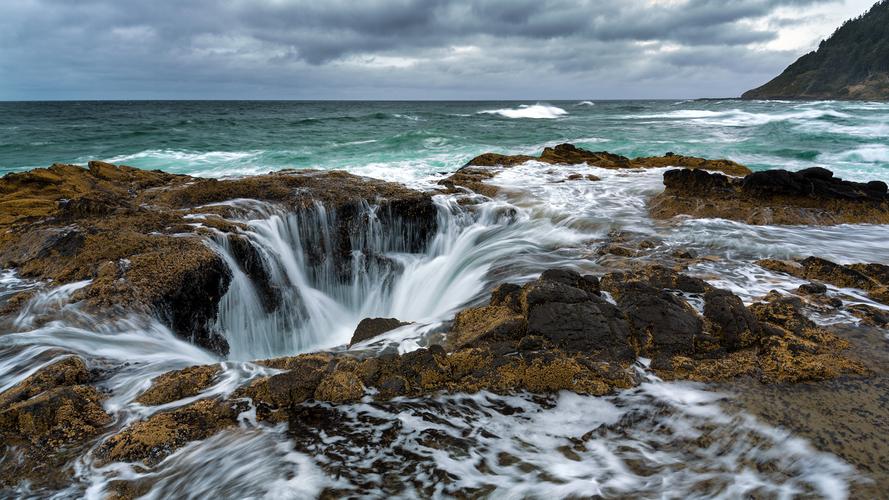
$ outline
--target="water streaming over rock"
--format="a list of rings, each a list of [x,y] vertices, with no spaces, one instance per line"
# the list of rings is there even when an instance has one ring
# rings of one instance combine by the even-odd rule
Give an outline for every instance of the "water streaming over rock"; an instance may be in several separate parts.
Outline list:
[[[344,349],[357,323],[364,317],[391,317],[414,323],[352,348],[413,350],[430,342],[460,307],[482,300],[496,282],[528,280],[546,268],[564,266],[595,273],[605,264],[598,251],[619,232],[653,239],[657,256],[685,248],[714,258],[696,263],[689,271],[738,294],[748,302],[772,289],[794,290],[802,281],[768,272],[752,263],[757,258],[798,256],[814,250],[834,260],[889,262],[885,226],[765,227],[720,220],[654,221],[647,216],[645,201],[661,189],[662,170],[612,171],[583,166],[559,167],[528,162],[492,179],[504,192],[495,200],[465,195],[435,195],[435,224],[432,231],[373,202],[338,211],[318,203],[293,211],[249,200],[236,200],[243,229],[236,239],[219,232],[206,239],[233,273],[212,329],[229,343],[228,356],[213,354],[177,337],[156,319],[136,313],[87,314],[75,300],[85,282],[55,287],[23,280],[9,270],[0,275],[0,299],[22,290],[40,290],[15,317],[3,318],[4,335],[0,335],[0,390],[9,388],[61,356],[80,355],[92,369],[108,374],[99,384],[110,396],[103,406],[116,417],[113,430],[156,412],[188,404],[194,397],[155,408],[134,401],[159,374],[189,366],[218,363],[223,376],[196,398],[230,394],[257,375],[274,372],[252,360],[324,349]],[[652,495],[666,486],[692,497],[758,494],[780,497],[804,494],[843,498],[856,473],[836,457],[815,452],[807,443],[743,415],[729,414],[718,405],[723,397],[701,386],[666,383],[652,378],[641,387],[605,399],[564,394],[547,399],[532,396],[454,395],[431,400],[371,401],[345,406],[307,405],[306,416],[330,417],[340,436],[321,426],[271,427],[258,424],[247,411],[239,427],[185,447],[152,469],[117,463],[98,466],[87,452],[77,460],[76,482],[57,495],[103,497],[117,478],[144,481],[149,498],[225,496],[301,497],[331,488],[354,494],[446,496],[450,487],[476,488],[491,495],[589,494],[598,491],[624,495],[638,487]],[[709,113],[680,117],[660,102],[655,113],[637,109],[633,118],[664,127],[716,127],[775,127],[788,121],[794,128],[854,120],[841,116],[787,116],[761,123],[721,104]],[[372,168],[377,175],[428,184],[440,177],[432,160],[410,171],[380,154],[355,169]],[[555,119],[575,124],[571,134],[589,134],[588,128],[574,123],[574,115],[615,108],[596,119],[629,122],[630,105],[598,104],[570,109],[568,117],[535,121],[533,137]],[[369,467],[375,460],[400,465],[405,489],[391,488],[391,478]],[[470,118],[502,128],[517,126],[508,118],[474,114]],[[711,152],[690,134],[685,146]],[[30,492],[25,484],[13,494],[45,496],[53,492]],[[856,291],[830,287],[828,293],[856,297]],[[602,180],[566,180],[570,174],[594,175]],[[450,170],[466,157],[448,153]],[[3,450],[0,461],[13,460],[14,450]],[[860,293],[857,301],[882,308]],[[786,154],[775,144],[770,155]]]

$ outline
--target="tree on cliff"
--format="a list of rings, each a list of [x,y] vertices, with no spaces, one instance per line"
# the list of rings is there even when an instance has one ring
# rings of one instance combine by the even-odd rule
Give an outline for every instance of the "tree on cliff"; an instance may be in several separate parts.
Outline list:
[[[834,32],[830,38],[821,42],[818,49],[803,56],[793,63],[779,76],[762,86],[744,93],[742,97],[748,99],[788,98],[889,100],[889,0],[880,0],[867,12],[857,18],[847,21]]]

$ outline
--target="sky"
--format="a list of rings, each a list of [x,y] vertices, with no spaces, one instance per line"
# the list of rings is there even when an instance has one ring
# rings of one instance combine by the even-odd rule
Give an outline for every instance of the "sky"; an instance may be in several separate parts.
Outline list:
[[[0,0],[0,100],[175,99],[508,99],[525,100],[734,97],[775,77],[799,56],[813,49],[845,20],[864,13],[875,0],[227,0]]]

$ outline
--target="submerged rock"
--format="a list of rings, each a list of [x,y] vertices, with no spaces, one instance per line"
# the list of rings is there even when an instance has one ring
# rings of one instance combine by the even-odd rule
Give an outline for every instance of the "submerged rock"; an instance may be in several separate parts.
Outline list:
[[[857,183],[835,178],[829,170],[815,167],[795,172],[780,170],[770,170],[751,173],[742,178],[733,178],[721,174],[689,169],[671,170],[664,173],[665,190],[650,201],[650,214],[656,218],[669,218],[677,215],[738,220],[752,224],[830,224],[853,223],[889,223],[889,196],[886,184],[879,181]]]
[[[545,148],[539,157],[524,155],[506,155],[494,153],[485,153],[474,158],[452,175],[439,183],[452,190],[459,186],[487,196],[494,196],[497,192],[497,188],[484,182],[496,176],[500,168],[509,168],[531,161],[536,161],[544,163],[569,165],[584,164],[601,168],[612,169],[656,168],[665,167],[682,167],[723,172],[729,175],[743,176],[751,172],[747,167],[731,161],[722,159],[714,160],[678,155],[671,153],[658,157],[641,157],[633,159],[606,152],[592,152],[567,143]],[[587,179],[591,181],[601,180],[595,176],[588,175]],[[567,179],[580,179],[579,174],[574,174]]]
[[[333,258],[333,269],[342,276],[353,271],[353,250],[362,250],[368,261],[377,258],[369,248],[352,248],[353,235],[366,233],[371,223],[390,228],[394,238],[405,243],[404,251],[420,251],[436,229],[437,213],[430,194],[412,190],[400,185],[335,171],[286,171],[239,179],[204,179],[90,161],[88,168],[58,164],[46,169],[7,174],[0,181],[0,267],[16,268],[23,277],[64,283],[82,280],[93,280],[77,297],[91,307],[103,310],[118,308],[155,315],[181,336],[218,353],[227,354],[227,342],[212,329],[220,300],[227,290],[233,276],[224,259],[206,244],[206,239],[223,233],[241,269],[258,285],[264,307],[275,310],[281,298],[271,289],[262,258],[239,233],[242,224],[225,219],[244,215],[244,209],[229,201],[248,199],[268,203],[283,212],[306,214],[307,219],[329,221],[330,248],[319,248],[309,259]],[[376,206],[374,222],[368,221],[369,206]]]

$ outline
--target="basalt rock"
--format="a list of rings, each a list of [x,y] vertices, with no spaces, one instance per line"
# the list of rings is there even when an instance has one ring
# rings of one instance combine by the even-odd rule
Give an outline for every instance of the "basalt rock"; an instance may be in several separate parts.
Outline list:
[[[96,454],[101,461],[123,460],[155,463],[183,444],[236,425],[239,414],[251,400],[260,421],[299,423],[308,402],[351,403],[367,398],[422,397],[441,392],[475,392],[483,390],[504,393],[519,391],[546,393],[564,390],[601,395],[639,383],[631,366],[638,355],[654,357],[652,368],[663,378],[713,381],[748,375],[766,382],[806,381],[865,372],[863,366],[841,355],[846,342],[818,327],[804,315],[801,300],[774,294],[747,309],[731,292],[715,289],[696,279],[655,266],[630,273],[611,273],[599,280],[564,269],[551,270],[525,285],[504,284],[493,290],[489,304],[464,310],[456,316],[445,346],[435,345],[407,353],[360,357],[348,352],[308,354],[259,362],[282,372],[257,378],[235,392],[228,401],[203,400],[175,410],[158,413],[127,428],[101,445]],[[190,368],[161,376],[141,398],[161,403],[195,394],[184,382],[192,379],[196,387],[206,386],[219,368],[215,366]],[[685,301],[682,294],[702,294],[705,303],[703,317]],[[602,290],[616,298],[616,305],[609,302]]]
[[[101,462],[129,461],[130,462],[141,461],[148,465],[154,465],[180,447],[192,441],[206,439],[223,429],[237,425],[237,416],[248,409],[246,402],[234,402],[206,399],[178,409],[157,413],[145,420],[137,422],[105,441],[94,453]]]
[[[392,230],[391,240],[402,244],[393,251],[421,251],[435,230],[437,212],[430,195],[395,184],[335,171],[286,171],[239,179],[203,179],[90,161],[88,168],[58,164],[49,168],[9,174],[0,179],[0,267],[16,268],[23,277],[62,283],[84,280],[93,280],[76,298],[99,310],[118,308],[155,315],[181,336],[223,355],[228,351],[227,342],[212,330],[220,299],[227,291],[233,275],[223,258],[206,244],[206,238],[223,234],[238,265],[258,287],[265,308],[273,312],[282,300],[278,291],[270,287],[264,260],[240,233],[244,224],[226,219],[243,217],[249,213],[238,200],[251,199],[270,204],[283,213],[295,213],[307,222],[330,221],[330,248],[322,248],[316,260],[333,256],[335,270],[343,277],[353,269],[353,235],[366,233],[372,223]],[[379,257],[369,248],[361,248],[368,263]],[[372,222],[369,207],[374,206]]]
[[[42,368],[18,384],[0,393],[0,438],[5,445],[0,453],[3,465],[0,469],[0,486],[17,484],[24,479],[43,484],[67,481],[69,454],[81,450],[113,420],[102,407],[105,396],[89,384],[95,377],[80,358],[71,356],[61,359]]]
[[[771,259],[764,259],[756,262],[760,266],[770,270],[788,274],[800,278],[828,283],[841,288],[856,288],[866,291],[871,298],[882,303],[889,304],[889,266],[875,263],[859,263],[847,265],[841,265],[819,257],[812,256],[796,261],[790,261]]]
[[[717,171],[732,175],[741,176],[749,174],[750,170],[744,166],[729,160],[711,160],[668,153],[658,157],[640,157],[633,159],[607,152],[592,152],[567,143],[545,148],[539,157],[524,155],[507,155],[492,153],[485,153],[474,158],[451,176],[439,182],[450,190],[462,187],[487,196],[494,196],[497,192],[497,188],[485,182],[495,176],[503,168],[509,168],[531,161],[535,161],[549,164],[570,165],[582,164],[609,169],[624,169],[676,167]],[[595,176],[586,176],[589,181],[600,180]],[[569,176],[569,180],[581,178]]]
[[[355,330],[349,344],[351,346],[358,343],[378,336],[382,334],[409,324],[408,322],[403,322],[394,318],[365,318],[360,321]]]
[[[664,173],[665,190],[650,201],[650,213],[657,218],[669,218],[677,215],[738,220],[752,224],[829,224],[852,223],[889,223],[889,196],[886,184],[880,181],[857,183],[836,178],[829,170],[816,167],[794,172],[783,170],[770,170],[751,173],[742,178],[733,178],[721,174],[689,169],[671,170]]]

